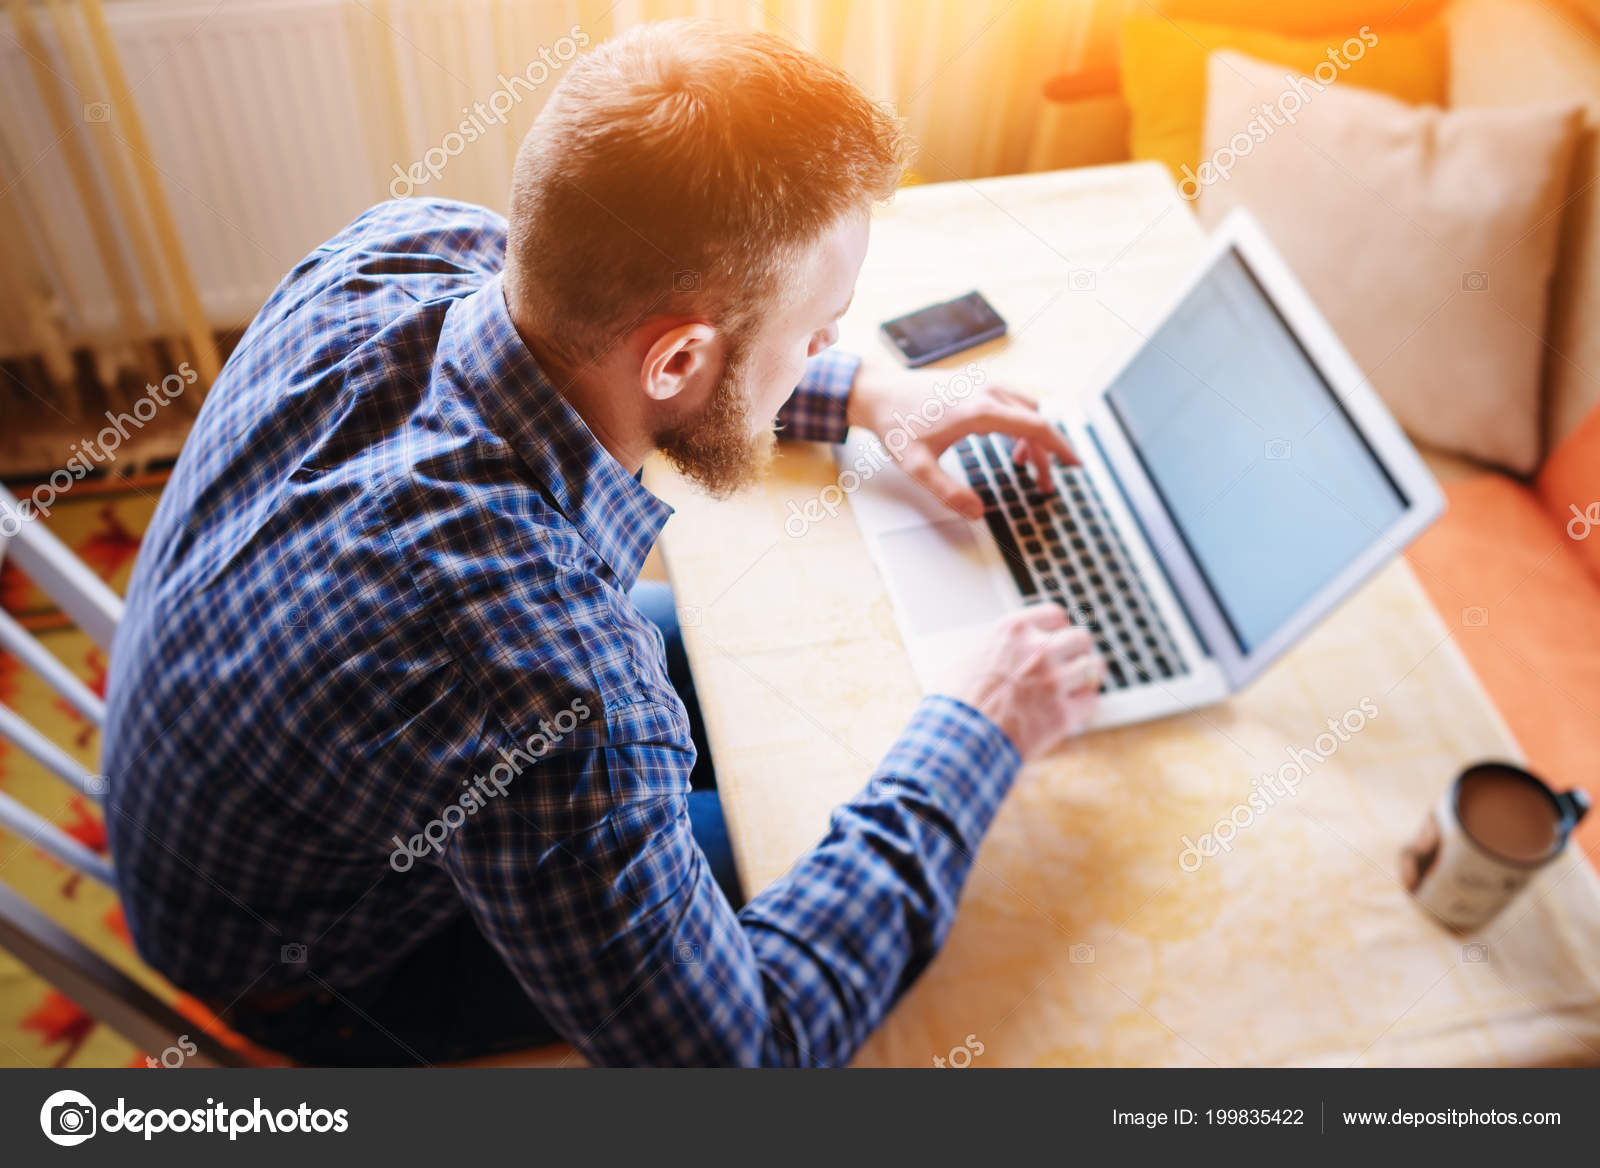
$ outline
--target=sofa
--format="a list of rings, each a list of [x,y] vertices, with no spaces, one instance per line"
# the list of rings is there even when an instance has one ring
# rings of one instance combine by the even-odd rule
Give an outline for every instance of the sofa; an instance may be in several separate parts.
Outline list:
[[[1543,454],[1533,473],[1517,475],[1417,444],[1450,500],[1448,512],[1408,552],[1408,560],[1484,687],[1521,745],[1529,766],[1559,788],[1583,787],[1600,803],[1600,148],[1600,0],[1456,0],[1413,7],[1412,18],[1431,21],[1445,33],[1448,107],[1519,107],[1555,100],[1584,103],[1584,123],[1562,208],[1557,261],[1542,344]],[[1107,57],[1050,80],[1031,162],[1038,169],[1128,160],[1130,113],[1115,60]],[[1203,19],[1304,34],[1351,29],[1394,12],[1393,6],[1322,0],[1292,9],[1243,0],[1169,0],[1158,7],[1175,19]],[[1591,862],[1600,867],[1599,812],[1582,823],[1576,839]]]

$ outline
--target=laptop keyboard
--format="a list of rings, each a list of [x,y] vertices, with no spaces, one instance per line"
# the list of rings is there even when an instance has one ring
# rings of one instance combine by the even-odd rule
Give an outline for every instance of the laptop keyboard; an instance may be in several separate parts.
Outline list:
[[[986,522],[1026,603],[1059,602],[1094,638],[1107,667],[1102,693],[1181,676],[1190,672],[1089,477],[1078,467],[1053,466],[1059,492],[1042,491],[1028,471],[1013,464],[1011,439],[1001,435],[973,435],[955,446],[967,477],[984,503]]]

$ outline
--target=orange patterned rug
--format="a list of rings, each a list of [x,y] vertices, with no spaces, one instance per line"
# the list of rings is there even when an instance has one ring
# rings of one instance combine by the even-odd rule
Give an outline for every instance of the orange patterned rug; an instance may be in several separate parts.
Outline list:
[[[182,1061],[186,1035],[173,1034],[171,1048],[142,1052],[98,1022],[7,953],[0,951],[0,1067],[105,1067],[173,1065]],[[215,1027],[204,1007],[182,995],[144,966],[134,954],[115,895],[11,834],[0,830],[0,879],[97,952],[170,1003],[201,1030]],[[124,591],[141,536],[154,510],[165,475],[153,475],[109,483],[80,482],[53,507],[46,522],[50,530],[117,591]],[[0,788],[92,848],[104,851],[106,839],[99,806],[73,791],[6,740],[0,738]],[[0,566],[0,603],[97,692],[103,694],[107,663],[103,652],[59,614],[50,600],[9,563]],[[91,773],[97,770],[99,731],[30,671],[0,651],[0,700],[75,756]],[[9,488],[21,498],[33,485],[11,483]]]

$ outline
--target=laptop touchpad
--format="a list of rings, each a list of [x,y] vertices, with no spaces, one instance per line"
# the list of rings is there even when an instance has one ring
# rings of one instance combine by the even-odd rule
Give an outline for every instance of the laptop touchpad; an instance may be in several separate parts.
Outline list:
[[[1018,606],[1015,598],[1006,596],[997,583],[990,551],[977,541],[970,526],[965,520],[952,520],[887,532],[879,536],[887,575],[912,631],[923,635],[993,621]]]

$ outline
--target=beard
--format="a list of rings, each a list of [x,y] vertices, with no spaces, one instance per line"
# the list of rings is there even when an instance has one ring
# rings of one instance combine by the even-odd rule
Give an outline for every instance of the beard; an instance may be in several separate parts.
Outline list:
[[[709,400],[696,414],[673,422],[656,436],[655,445],[682,474],[704,487],[713,497],[723,498],[755,482],[772,461],[777,438],[771,428],[752,432],[751,397],[747,385],[749,360],[746,346],[738,343],[731,347],[722,375]]]

